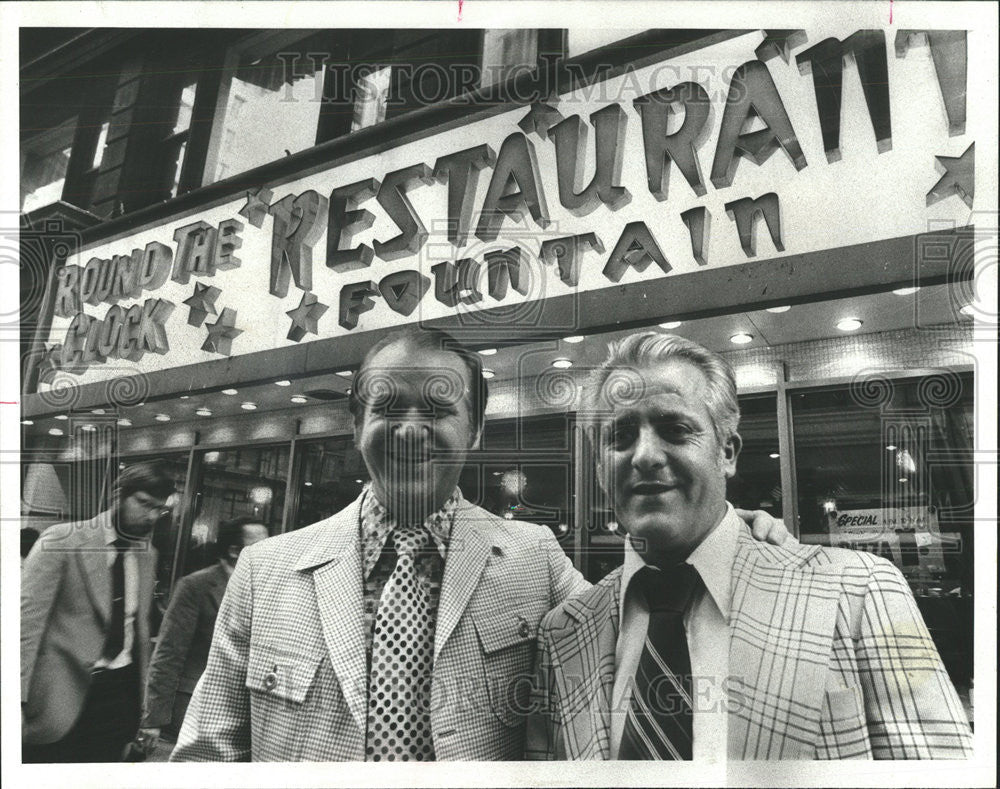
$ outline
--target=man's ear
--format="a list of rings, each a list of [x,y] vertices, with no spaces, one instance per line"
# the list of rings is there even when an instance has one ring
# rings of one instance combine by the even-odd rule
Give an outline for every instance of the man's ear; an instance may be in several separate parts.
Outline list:
[[[738,433],[732,433],[723,445],[721,449],[722,453],[722,465],[726,478],[731,478],[735,475],[737,467],[737,459],[742,447],[742,439]]]
[[[469,446],[469,450],[477,450],[479,449],[483,431],[484,429],[484,425],[480,425],[471,438]]]

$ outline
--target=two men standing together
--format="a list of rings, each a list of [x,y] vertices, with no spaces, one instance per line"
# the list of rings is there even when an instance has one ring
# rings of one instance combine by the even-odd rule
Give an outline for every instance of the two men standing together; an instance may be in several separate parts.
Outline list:
[[[653,333],[631,337],[614,350],[589,391],[601,421],[597,471],[629,536],[625,567],[590,589],[546,528],[499,518],[464,500],[456,484],[467,454],[479,442],[487,396],[480,360],[444,333],[432,332],[394,334],[371,348],[356,378],[351,401],[356,441],[373,480],[357,501],[325,521],[245,550],[224,600],[205,673],[192,699],[172,760],[486,760],[539,758],[733,758],[963,757],[971,750],[967,723],[904,580],[888,563],[862,554],[801,546],[783,547],[785,530],[774,528],[773,546],[754,541],[725,499],[725,480],[734,473],[740,447],[734,377],[723,359],[686,340]],[[714,678],[726,691],[728,715],[703,711],[692,695],[692,675]],[[638,398],[617,401],[607,379],[612,370],[624,370],[640,382]],[[718,736],[718,721],[728,721],[728,738]],[[527,741],[526,712],[537,712]],[[774,525],[761,513],[758,532]]]

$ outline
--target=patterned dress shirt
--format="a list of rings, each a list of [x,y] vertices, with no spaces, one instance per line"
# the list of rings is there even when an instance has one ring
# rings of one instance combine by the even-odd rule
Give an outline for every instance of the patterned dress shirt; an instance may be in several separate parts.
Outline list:
[[[396,565],[397,558],[392,546],[385,547],[396,524],[388,515],[385,506],[380,502],[369,484],[365,488],[360,517],[366,654],[370,671],[373,634],[378,605],[383,589]],[[430,587],[431,622],[432,634],[437,615],[444,564],[456,510],[463,498],[457,487],[441,508],[425,519],[423,525],[428,531],[437,550],[424,552],[416,562],[417,573]]]

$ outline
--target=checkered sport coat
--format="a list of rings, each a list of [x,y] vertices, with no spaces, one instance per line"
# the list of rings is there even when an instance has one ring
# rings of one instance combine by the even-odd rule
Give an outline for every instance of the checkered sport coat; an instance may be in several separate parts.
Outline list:
[[[364,760],[368,685],[364,631],[359,499],[324,522],[258,543],[242,552],[221,606],[205,672],[195,690],[171,761],[325,761]],[[546,527],[502,519],[464,501],[457,510],[444,569],[435,638],[432,695],[432,729],[437,760],[506,760],[522,758],[538,623],[548,610],[587,586]]]
[[[729,696],[728,755],[730,759],[755,760],[800,759],[897,759],[970,758],[972,737],[962,708],[923,622],[905,579],[891,563],[866,553],[806,545],[778,547],[754,541],[745,527],[741,532],[734,564],[730,618],[730,674],[738,680]],[[615,655],[619,626],[621,567],[591,589],[564,603],[543,620],[539,633],[538,668],[533,706],[542,712],[529,723],[528,759],[609,759],[610,705],[615,675]]]

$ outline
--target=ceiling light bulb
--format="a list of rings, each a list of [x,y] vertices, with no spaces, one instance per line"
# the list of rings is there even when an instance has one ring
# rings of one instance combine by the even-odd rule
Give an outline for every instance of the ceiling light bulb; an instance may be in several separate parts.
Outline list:
[[[288,380],[281,380],[273,382],[278,386],[285,387],[290,386],[291,382]]]
[[[256,410],[257,406],[255,402],[247,401],[241,404],[241,409],[251,411]]]
[[[190,396],[188,395],[181,395],[180,394],[179,399],[184,400],[189,399]]]
[[[305,481],[304,484],[304,486],[311,486],[314,484],[310,481]]]
[[[92,414],[99,415],[103,415],[106,413],[105,409],[101,408],[96,408],[91,411]]]
[[[966,304],[958,310],[962,314],[970,317],[974,315],[975,309],[972,304]]]
[[[680,321],[670,321],[668,322],[660,323],[659,326],[664,329],[671,330],[680,327],[683,323]]]
[[[558,369],[566,369],[572,367],[573,363],[572,361],[566,358],[559,358],[551,361],[551,366]]]
[[[233,396],[238,394],[238,390],[233,388],[230,388],[222,390],[222,394],[229,396]]]
[[[776,459],[780,457],[780,453],[774,452],[769,454],[770,459]]]
[[[895,451],[897,448],[897,446],[893,444],[890,444],[886,445],[886,450],[889,451]]]
[[[206,417],[212,416],[212,412],[210,409],[203,407],[197,409],[195,413],[199,416]]]
[[[487,368],[483,368],[482,375],[484,379],[491,379],[495,377],[495,371],[491,369]]]
[[[128,427],[132,426],[131,420],[127,418],[121,418],[117,420],[117,425],[123,427]]]
[[[69,419],[68,415],[62,414],[60,414],[55,416],[56,421],[57,420],[64,421]]]
[[[742,345],[747,344],[753,341],[753,336],[749,334],[744,332],[740,332],[731,336],[730,341],[734,344]]]
[[[491,356],[496,354],[498,349],[496,348],[486,348],[478,351],[479,354],[485,356]]]
[[[56,428],[51,428],[48,430],[48,434],[54,436],[63,436],[64,434],[63,430]]]
[[[290,401],[297,404],[300,404],[308,402],[308,398],[304,396],[300,395],[295,395],[290,398]]]
[[[584,341],[585,337],[578,335],[571,336],[563,337],[563,341],[567,343],[574,344]]]
[[[766,311],[771,313],[778,314],[786,312],[791,309],[791,305],[783,305],[779,306],[767,308],[766,307]]]
[[[336,375],[346,378],[350,378],[353,377],[354,373],[352,370],[341,370],[336,372]]]
[[[157,421],[163,422],[167,422],[171,419],[169,415],[160,413],[162,414],[156,414],[154,418]]]
[[[905,296],[910,295],[919,291],[920,287],[906,287],[902,288],[894,289],[892,293],[899,296]]]
[[[80,426],[81,431],[92,432],[96,430],[95,424],[88,423]]]
[[[23,419],[25,420],[21,420],[21,424],[26,426],[30,426],[34,424],[33,420],[29,419]]]
[[[837,330],[846,332],[855,331],[861,327],[863,323],[860,319],[852,317],[841,319],[836,325]]]

